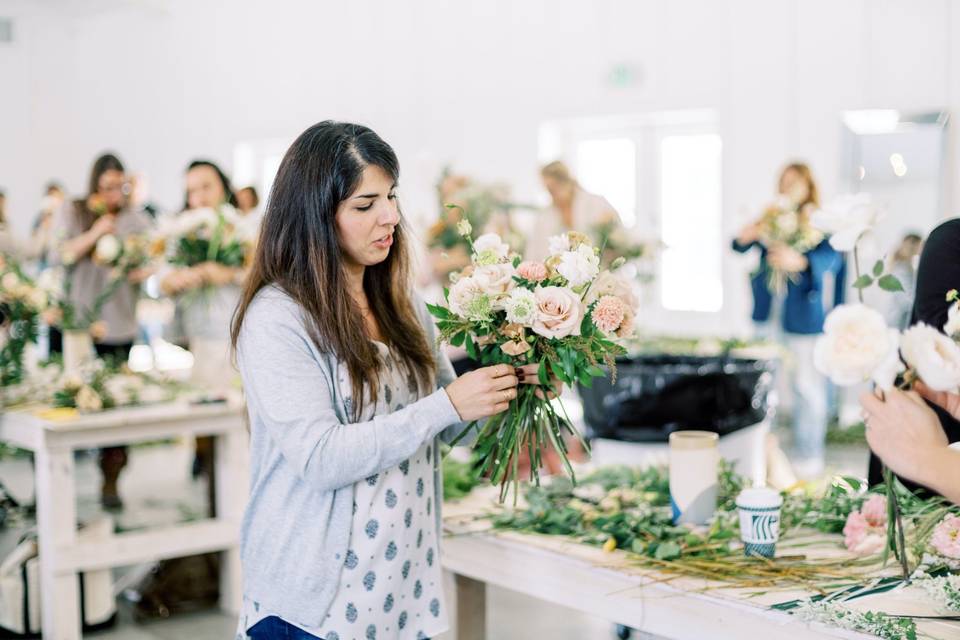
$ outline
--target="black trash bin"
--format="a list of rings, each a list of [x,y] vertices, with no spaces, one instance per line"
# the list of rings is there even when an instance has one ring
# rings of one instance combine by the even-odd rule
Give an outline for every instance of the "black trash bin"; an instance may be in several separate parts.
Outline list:
[[[772,410],[770,395],[774,382],[775,360],[737,358],[726,356],[707,356],[654,354],[618,357],[616,382],[611,384],[609,377],[594,379],[592,388],[580,387],[579,391],[582,401],[588,437],[635,442],[668,442],[670,433],[680,430],[696,429],[715,432],[722,436],[756,424],[764,420]]]

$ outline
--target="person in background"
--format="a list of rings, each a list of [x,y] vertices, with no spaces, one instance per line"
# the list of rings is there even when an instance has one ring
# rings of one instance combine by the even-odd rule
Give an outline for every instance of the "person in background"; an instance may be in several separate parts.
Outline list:
[[[909,327],[913,309],[916,280],[916,272],[917,262],[923,247],[922,237],[915,233],[910,233],[904,236],[896,250],[890,258],[888,268],[890,273],[898,278],[903,287],[903,291],[892,294],[890,305],[887,311],[887,320],[891,327],[903,330]]]
[[[542,181],[551,198],[551,204],[538,219],[536,233],[527,241],[526,258],[533,260],[544,260],[549,254],[549,238],[570,231],[577,231],[589,234],[592,227],[609,224],[620,226],[620,219],[618,214],[610,203],[602,196],[588,192],[582,188],[573,176],[569,168],[562,161],[554,161],[544,166],[541,170]]]
[[[237,208],[239,212],[245,215],[258,214],[259,212],[260,199],[256,189],[252,186],[246,186],[237,191],[236,195],[237,203]]]
[[[62,210],[66,197],[64,189],[58,182],[52,181],[46,185],[40,209],[33,221],[30,240],[31,255],[34,260],[34,271],[39,274],[54,262],[57,238],[55,226],[58,213]],[[50,355],[62,353],[62,333],[59,328],[52,324],[46,325],[47,345],[47,353]]]
[[[234,376],[228,359],[230,320],[238,301],[244,272],[242,268],[229,267],[215,262],[205,262],[195,266],[171,268],[161,275],[160,282],[161,293],[176,298],[176,307],[173,322],[167,333],[172,342],[192,351],[195,357],[195,371],[194,382],[206,388],[220,387]],[[215,163],[205,160],[195,160],[188,165],[185,177],[186,188],[183,211],[204,208],[216,208],[237,203],[229,178]],[[205,473],[212,481],[213,463],[213,437],[198,437],[196,443],[196,453],[193,470],[195,477]]]
[[[16,253],[16,244],[12,236],[9,231],[7,223],[6,204],[6,193],[0,188],[0,253]]]
[[[836,281],[833,304],[842,304],[844,289],[842,284],[843,258],[825,239],[810,251],[803,253],[785,245],[766,246],[763,242],[761,221],[757,220],[742,229],[731,245],[736,252],[745,253],[756,248],[760,255],[760,266],[750,279],[754,302],[752,316],[758,336],[777,339],[789,350],[791,357],[786,370],[793,393],[793,421],[795,457],[794,465],[799,475],[806,477],[816,476],[823,471],[828,409],[828,380],[813,367],[813,348],[817,335],[822,333],[825,316],[824,281],[827,274],[833,274]],[[789,198],[796,206],[802,224],[806,224],[811,214],[819,205],[818,189],[809,166],[794,162],[783,169],[777,187],[778,196]],[[771,267],[788,274],[785,296],[775,296],[768,287],[768,272]]]
[[[59,248],[59,260],[69,267],[67,276],[71,281],[70,301],[81,315],[85,313],[109,284],[112,277],[110,267],[96,264],[91,257],[98,240],[108,234],[113,234],[122,242],[127,236],[146,233],[152,226],[150,218],[144,213],[128,209],[129,188],[123,164],[115,155],[107,153],[97,158],[91,170],[87,198],[65,203],[58,229],[64,239]],[[130,272],[127,284],[119,287],[103,306],[100,319],[105,326],[103,335],[94,336],[96,355],[119,364],[126,363],[138,332],[136,309],[141,284],[151,273],[147,268]],[[112,447],[101,451],[100,464],[103,475],[101,498],[104,507],[111,509],[122,508],[117,485],[120,473],[127,462],[126,447]]]

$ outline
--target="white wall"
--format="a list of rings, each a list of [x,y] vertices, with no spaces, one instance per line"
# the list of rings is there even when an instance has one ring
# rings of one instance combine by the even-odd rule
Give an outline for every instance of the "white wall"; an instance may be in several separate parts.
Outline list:
[[[81,191],[91,159],[103,149],[116,149],[132,170],[146,172],[159,201],[173,207],[180,197],[182,167],[196,155],[229,164],[236,141],[292,137],[308,125],[329,117],[369,123],[396,147],[402,161],[408,210],[426,205],[436,172],[445,162],[485,178],[510,180],[524,200],[537,196],[537,125],[552,118],[711,106],[720,112],[725,157],[724,194],[727,232],[731,235],[746,213],[769,196],[777,169],[788,157],[810,160],[828,196],[839,184],[840,111],[859,108],[942,109],[960,105],[960,48],[948,36],[960,32],[960,11],[947,0],[668,0],[653,1],[497,0],[391,2],[387,0],[240,2],[236,0],[63,0],[9,6],[0,0],[0,14],[19,12],[17,45],[0,48],[0,183],[8,188],[14,220],[23,230],[45,179],[58,176],[74,191]],[[746,328],[746,262],[731,256],[725,266],[726,306],[718,319],[692,315],[681,331]],[[612,66],[623,63],[641,69],[638,85],[619,89],[605,82]],[[960,205],[960,183],[951,136],[952,189],[945,213]]]

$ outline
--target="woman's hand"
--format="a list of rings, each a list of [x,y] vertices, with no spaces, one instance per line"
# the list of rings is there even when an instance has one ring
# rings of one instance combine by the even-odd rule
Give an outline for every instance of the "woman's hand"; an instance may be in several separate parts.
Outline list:
[[[127,274],[127,280],[132,284],[140,284],[146,280],[156,272],[156,267],[143,267],[145,268],[134,269]]]
[[[91,227],[90,232],[94,239],[98,239],[105,235],[115,233],[115,228],[116,216],[112,214],[104,214],[96,219]]]
[[[237,269],[214,262],[207,261],[196,266],[205,283],[215,287],[224,286],[231,283],[235,280]]]
[[[465,374],[446,387],[446,392],[462,421],[469,422],[501,413],[507,409],[511,400],[516,399],[518,379],[514,367],[505,364],[501,364],[482,368]]]
[[[926,485],[930,483],[928,462],[948,447],[948,441],[938,418],[934,411],[924,403],[920,395],[914,392],[905,393],[896,388],[886,392],[883,400],[871,393],[865,393],[859,399],[865,415],[867,441],[871,448],[891,470],[897,474]],[[926,389],[927,393],[936,393]]]
[[[538,374],[539,364],[528,364],[517,368],[516,373],[521,384],[531,384],[540,385]],[[538,398],[552,400],[562,393],[563,387],[563,383],[554,376],[550,376],[550,390],[537,389],[535,392]]]
[[[164,277],[160,286],[164,294],[169,295],[176,295],[187,290],[201,287],[204,283],[204,277],[193,267],[186,267],[173,270]]]
[[[942,391],[935,391],[926,386],[922,381],[917,381],[913,389],[922,397],[934,404],[939,406],[956,419],[960,421],[960,395],[953,393]]]
[[[761,226],[759,222],[754,222],[742,228],[737,237],[738,244],[749,245],[759,240],[761,233]]]
[[[768,253],[767,258],[768,263],[774,268],[787,273],[798,273],[806,270],[809,265],[808,259],[801,253],[785,245],[780,244],[771,247]]]

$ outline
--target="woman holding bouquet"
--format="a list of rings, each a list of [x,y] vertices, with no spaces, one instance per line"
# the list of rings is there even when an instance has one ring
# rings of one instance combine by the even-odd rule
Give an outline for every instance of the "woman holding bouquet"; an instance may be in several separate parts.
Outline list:
[[[239,633],[254,640],[281,638],[354,638],[403,639],[430,638],[448,629],[438,554],[440,497],[438,436],[448,427],[503,412],[516,395],[517,373],[510,365],[488,366],[455,379],[448,360],[437,350],[433,324],[423,303],[412,294],[407,231],[397,203],[398,162],[392,148],[363,126],[326,121],[307,129],[287,151],[275,180],[252,265],[231,330],[247,399],[251,432],[251,496],[243,522],[241,547],[245,593]]]
[[[96,159],[91,172],[87,198],[67,203],[63,209],[60,230],[65,238],[59,248],[60,260],[68,269],[67,276],[70,280],[70,301],[78,315],[86,314],[101,294],[113,284],[112,268],[93,261],[94,249],[101,238],[111,234],[122,242],[128,237],[146,233],[151,228],[151,220],[146,214],[128,208],[129,189],[123,165],[115,155],[105,154]],[[118,364],[126,363],[138,332],[136,309],[141,283],[152,273],[146,269],[137,269],[128,274],[127,283],[120,285],[103,305],[94,339],[97,354]],[[105,507],[114,509],[122,507],[117,487],[119,475],[127,460],[126,447],[112,447],[101,450],[100,465],[103,473],[102,502]]]
[[[813,476],[822,471],[828,410],[827,380],[813,368],[813,346],[817,335],[823,331],[825,284],[827,274],[833,274],[835,281],[833,295],[835,305],[843,302],[843,258],[809,224],[809,217],[819,205],[818,189],[809,167],[802,163],[792,163],[783,170],[778,181],[778,202],[760,219],[743,228],[733,242],[733,249],[741,254],[757,248],[760,254],[760,266],[750,277],[754,301],[752,319],[760,336],[780,339],[792,354],[788,375],[793,394],[793,422],[797,469],[801,476]],[[785,287],[770,286],[781,277]]]

